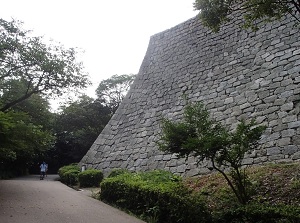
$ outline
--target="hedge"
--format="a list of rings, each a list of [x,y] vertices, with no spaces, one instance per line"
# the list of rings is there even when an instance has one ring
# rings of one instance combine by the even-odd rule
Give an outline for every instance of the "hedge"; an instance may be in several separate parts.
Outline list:
[[[76,164],[70,164],[70,165],[62,167],[58,170],[58,174],[59,174],[61,182],[68,185],[73,186],[71,185],[76,185],[78,182],[78,174],[80,173],[80,169],[78,165]]]
[[[225,210],[221,213],[215,214],[214,218],[214,222],[223,223],[300,223],[300,206],[278,205],[273,205],[262,203],[250,203],[250,204],[233,209]]]
[[[80,186],[81,187],[99,187],[100,184],[103,179],[103,173],[99,170],[91,169],[90,169],[83,171],[78,174],[78,178]]]
[[[186,187],[182,183],[181,178],[166,171],[156,171],[158,170],[141,173],[130,173],[128,172],[104,179],[100,185],[101,189],[100,199],[110,204],[113,204],[123,209],[125,209],[141,217],[146,220],[150,218],[162,223],[175,223],[173,222],[184,223],[211,222],[211,217],[205,205],[200,196],[195,195]]]

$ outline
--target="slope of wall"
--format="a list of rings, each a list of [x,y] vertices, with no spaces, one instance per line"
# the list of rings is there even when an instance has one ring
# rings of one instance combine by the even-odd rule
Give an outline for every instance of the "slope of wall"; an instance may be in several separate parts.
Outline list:
[[[184,159],[177,159],[175,155],[163,153],[157,149],[156,142],[159,138],[160,129],[159,125],[161,117],[176,118],[180,117],[184,103],[182,96],[186,94],[190,101],[203,101],[214,118],[234,128],[241,118],[255,118],[258,122],[269,126],[260,143],[260,147],[251,154],[246,154],[243,164],[258,164],[269,162],[291,161],[300,159],[300,36],[299,29],[293,27],[294,23],[288,18],[278,23],[267,24],[255,33],[239,29],[239,20],[226,26],[218,33],[212,33],[202,26],[196,17],[176,26],[151,37],[147,51],[138,75],[126,97],[108,124],[81,161],[84,165],[102,170],[106,174],[114,168],[123,168],[134,170],[166,169],[178,174],[191,176],[208,171],[206,162],[197,168],[194,158]]]

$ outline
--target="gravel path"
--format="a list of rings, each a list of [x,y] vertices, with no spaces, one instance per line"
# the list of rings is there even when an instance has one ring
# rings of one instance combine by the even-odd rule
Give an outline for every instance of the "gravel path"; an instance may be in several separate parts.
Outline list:
[[[44,180],[39,180],[39,176],[29,176],[8,180],[0,180],[0,222],[3,223],[59,223],[141,223],[144,222],[131,216],[100,201],[92,198],[89,196],[91,192],[87,190],[81,191],[74,190],[55,180],[59,177],[56,175],[50,175]]]

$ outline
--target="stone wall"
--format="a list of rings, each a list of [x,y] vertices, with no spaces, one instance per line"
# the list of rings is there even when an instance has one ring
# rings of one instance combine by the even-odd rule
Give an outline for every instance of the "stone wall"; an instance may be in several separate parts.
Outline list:
[[[166,117],[175,119],[181,116],[184,104],[183,95],[187,96],[190,101],[202,101],[210,111],[213,117],[234,129],[241,118],[249,119],[254,117],[257,122],[268,126],[258,148],[250,154],[245,154],[244,165],[260,164],[270,162],[292,161],[300,159],[300,35],[299,28],[293,27],[294,23],[288,18],[280,22],[267,24],[256,32],[252,32],[240,29],[240,19],[223,27],[219,33],[213,33],[202,26],[197,18],[193,18],[185,22],[151,37],[147,51],[139,72],[129,92],[117,111],[80,163],[100,170],[106,174],[114,168],[124,168],[137,171],[155,169],[165,169],[186,176],[191,176],[208,172],[206,162],[197,168],[194,158],[184,159],[177,159],[175,155],[163,153],[157,149],[156,142],[159,138],[161,117]]]

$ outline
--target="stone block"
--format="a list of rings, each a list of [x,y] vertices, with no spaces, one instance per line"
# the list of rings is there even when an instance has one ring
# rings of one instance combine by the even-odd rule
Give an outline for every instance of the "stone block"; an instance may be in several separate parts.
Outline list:
[[[289,145],[291,142],[291,138],[289,137],[284,137],[286,138],[282,138],[278,139],[276,145],[281,147]]]
[[[247,158],[242,160],[242,165],[252,165],[254,161],[254,159],[252,158]]]
[[[280,154],[276,155],[273,155],[268,157],[268,160],[271,161],[280,160],[284,158],[284,155]]]
[[[257,157],[259,158],[254,158],[253,163],[254,164],[261,164],[268,161],[268,158],[266,157]]]
[[[268,148],[267,151],[267,155],[270,156],[281,154],[281,151],[279,147],[271,147],[273,148]]]
[[[287,137],[291,137],[295,135],[295,130],[293,129],[286,129],[288,130],[284,130],[281,132],[281,136],[284,138]]]
[[[299,151],[295,153],[291,156],[292,161],[293,160],[300,160],[300,151]]]
[[[283,118],[282,119],[282,123],[288,123],[295,122],[299,119],[297,119],[297,115],[291,115],[287,116]]]
[[[288,102],[290,103],[287,103],[281,106],[281,111],[289,111],[293,109],[294,107],[293,102]]]
[[[294,128],[298,128],[300,125],[300,121],[294,121],[296,122],[292,122],[288,123],[288,128],[292,128],[290,129]]]
[[[298,147],[299,146],[293,145],[289,145],[285,146],[282,150],[282,154],[286,155],[290,155],[294,154],[299,151],[300,151]]]

